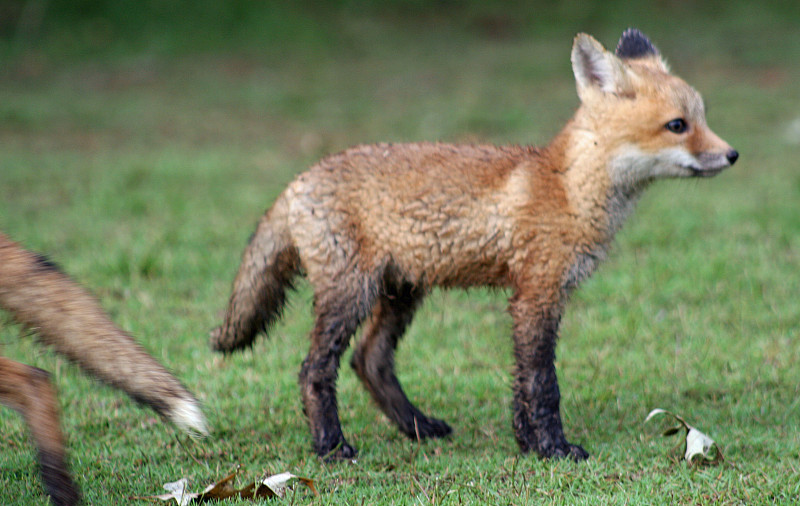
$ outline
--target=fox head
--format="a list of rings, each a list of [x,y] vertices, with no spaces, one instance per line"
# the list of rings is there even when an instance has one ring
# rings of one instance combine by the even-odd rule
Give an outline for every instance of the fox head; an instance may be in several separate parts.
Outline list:
[[[596,145],[603,146],[612,182],[623,185],[639,185],[659,178],[713,176],[730,166],[738,159],[738,153],[712,131],[706,123],[704,103],[699,93],[678,77],[671,75],[667,65],[654,45],[637,29],[628,29],[623,34],[614,53],[609,52],[591,36],[581,33],[575,38],[571,58],[581,105],[575,119],[575,128],[592,133]]]

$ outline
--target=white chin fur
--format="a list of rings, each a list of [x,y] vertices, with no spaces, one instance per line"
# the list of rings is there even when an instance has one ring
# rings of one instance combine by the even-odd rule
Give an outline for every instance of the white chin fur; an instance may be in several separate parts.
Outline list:
[[[693,168],[698,169],[702,166],[698,160],[684,149],[675,147],[661,150],[655,153],[647,153],[633,146],[624,146],[613,159],[609,165],[613,182],[618,185],[635,185],[641,182],[664,178],[686,177],[694,175]]]
[[[183,399],[176,402],[172,410],[169,415],[169,419],[179,428],[193,437],[206,436],[209,432],[206,420],[196,401]]]

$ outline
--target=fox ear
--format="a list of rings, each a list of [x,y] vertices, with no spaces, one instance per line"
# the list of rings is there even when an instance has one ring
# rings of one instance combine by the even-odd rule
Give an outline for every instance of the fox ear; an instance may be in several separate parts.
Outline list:
[[[664,71],[668,71],[667,65],[661,56],[659,51],[647,37],[640,31],[634,28],[628,28],[622,35],[615,50],[615,54],[620,58],[628,60],[631,59],[645,59],[658,66]]]
[[[608,93],[623,93],[627,88],[628,81],[624,65],[619,58],[605,49],[599,42],[589,35],[581,33],[577,35],[574,41],[571,58],[579,95],[581,99],[585,97],[587,90],[593,89]]]

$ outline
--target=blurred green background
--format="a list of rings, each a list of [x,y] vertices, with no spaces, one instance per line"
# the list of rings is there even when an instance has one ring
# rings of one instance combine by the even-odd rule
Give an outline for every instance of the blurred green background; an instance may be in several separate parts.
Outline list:
[[[299,491],[294,501],[338,504],[383,503],[712,504],[771,504],[800,498],[800,361],[798,276],[800,253],[800,1],[505,2],[497,1],[132,1],[0,0],[0,229],[31,248],[48,254],[100,298],[104,307],[204,401],[215,433],[203,442],[187,442],[117,392],[98,387],[74,367],[18,335],[26,333],[9,322],[0,329],[3,355],[52,371],[59,390],[73,469],[89,504],[121,504],[132,495],[158,494],[161,484],[188,475],[199,489],[241,463],[248,478],[288,470],[317,479],[320,499]],[[569,59],[573,36],[587,31],[610,49],[629,25],[649,35],[677,73],[704,94],[711,128],[742,153],[736,165],[713,180],[660,182],[645,195],[602,268],[575,294],[564,319],[558,361],[566,435],[593,455],[584,465],[519,457],[510,422],[511,327],[503,291],[435,292],[426,302],[397,352],[399,377],[420,407],[451,422],[456,432],[446,440],[418,444],[401,437],[372,404],[346,364],[340,373],[340,407],[346,437],[362,451],[357,465],[326,466],[311,453],[295,378],[307,346],[311,293],[302,283],[283,322],[249,352],[223,359],[207,350],[207,332],[219,321],[243,247],[258,217],[292,177],[323,155],[363,142],[432,140],[543,144],[562,127],[578,104]],[[22,419],[9,410],[0,410],[0,503],[45,504]],[[706,469],[689,468],[674,460],[669,441],[641,421],[656,406],[678,412],[723,444],[728,465]]]

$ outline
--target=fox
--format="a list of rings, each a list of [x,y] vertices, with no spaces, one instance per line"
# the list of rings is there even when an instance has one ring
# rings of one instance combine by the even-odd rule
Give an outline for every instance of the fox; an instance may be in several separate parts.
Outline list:
[[[136,401],[149,407],[184,431],[194,436],[208,435],[209,429],[198,400],[183,385],[128,334],[116,326],[101,308],[97,300],[69,277],[54,263],[42,255],[28,251],[0,231],[0,306],[19,324],[35,333],[43,344],[50,346],[93,376],[123,391]],[[52,503],[57,506],[69,506],[80,503],[81,495],[69,472],[63,434],[59,425],[58,403],[55,390],[46,371],[0,356],[0,403],[21,413],[29,428],[37,450],[40,475]]]
[[[513,343],[513,431],[522,453],[534,452],[544,458],[587,459],[588,451],[566,439],[560,413],[560,396],[554,359],[560,323],[568,298],[606,256],[613,238],[649,184],[658,179],[712,177],[734,164],[740,154],[708,128],[701,94],[671,72],[659,50],[640,30],[631,27],[623,33],[613,53],[583,32],[574,37],[571,61],[580,103],[573,116],[546,147],[432,143],[384,143],[361,145],[327,156],[294,179],[261,218],[243,254],[222,323],[211,332],[211,348],[224,354],[251,347],[258,334],[266,333],[279,318],[296,276],[304,275],[313,289],[314,321],[309,348],[300,370],[299,384],[315,452],[326,459],[353,459],[357,453],[344,437],[338,413],[336,385],[341,357],[358,328],[364,326],[349,363],[383,414],[411,439],[440,438],[452,433],[449,424],[424,413],[407,398],[395,373],[394,353],[417,308],[435,286],[445,289],[484,286],[508,289]]]

